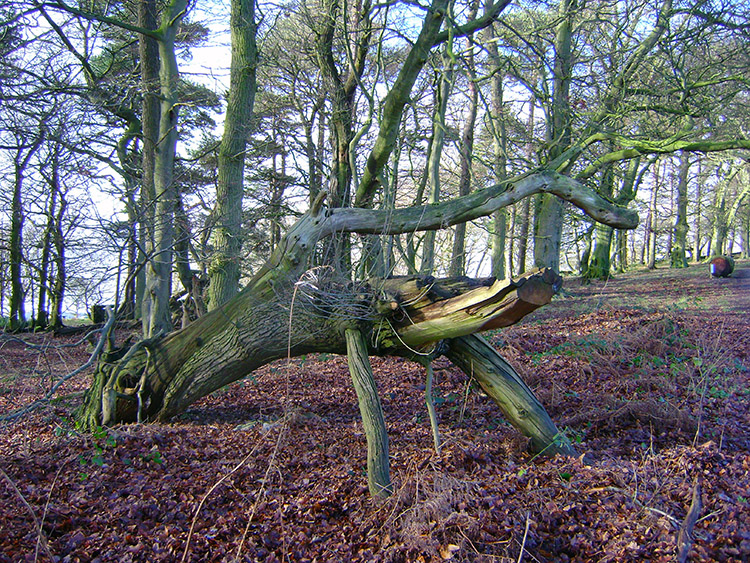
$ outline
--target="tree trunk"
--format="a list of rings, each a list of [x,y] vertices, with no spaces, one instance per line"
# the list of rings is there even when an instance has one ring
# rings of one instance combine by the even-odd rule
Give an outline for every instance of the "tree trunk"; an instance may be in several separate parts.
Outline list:
[[[172,0],[165,8],[162,16],[161,37],[158,43],[160,65],[159,70],[160,98],[159,133],[154,164],[155,207],[153,253],[146,268],[146,297],[144,301],[148,309],[148,314],[144,314],[145,334],[147,338],[169,331],[172,327],[170,307],[174,235],[174,217],[177,194],[173,176],[176,151],[178,116],[178,90],[179,76],[175,48],[175,41],[178,28],[187,8],[187,0]]]
[[[436,76],[435,101],[432,122],[432,143],[427,168],[429,189],[428,204],[435,204],[439,202],[441,185],[440,166],[445,141],[447,104],[453,88],[453,64],[447,53],[443,53],[442,57],[445,69]],[[436,235],[435,231],[428,231],[425,236],[423,243],[420,273],[427,275],[432,274],[435,268],[435,249]]]
[[[542,194],[537,202],[535,217],[534,242],[534,264],[536,268],[548,267],[558,272],[560,265],[560,253],[562,232],[563,214],[564,208],[560,200],[547,194]]]
[[[17,136],[19,141],[15,151],[13,166],[14,172],[9,241],[10,275],[11,287],[9,319],[9,327],[12,332],[20,329],[25,321],[25,313],[24,300],[25,294],[22,279],[23,251],[23,231],[25,219],[25,212],[23,208],[23,186],[28,165],[31,159],[41,145],[45,137],[43,126],[34,138],[29,143]]]
[[[145,264],[136,280],[136,299],[141,305],[140,317],[143,323],[143,334],[148,337],[150,320],[151,299],[146,288],[147,269],[146,262],[152,258],[155,252],[154,239],[156,192],[155,184],[156,154],[160,136],[160,113],[159,46],[157,40],[142,33],[139,37],[139,55],[141,70],[141,85],[143,93],[142,106],[142,167],[139,219],[140,258],[139,263]],[[157,10],[155,0],[140,0],[138,7],[138,25],[145,29],[153,30],[157,28]]]
[[[677,213],[673,233],[673,243],[671,247],[671,264],[672,268],[684,268],[688,266],[687,255],[687,245],[688,223],[687,216],[688,194],[688,175],[690,167],[690,160],[689,153],[682,152],[678,171],[677,184]]]
[[[475,378],[482,388],[499,407],[507,420],[517,429],[531,440],[530,449],[536,452],[543,452],[547,455],[573,455],[574,451],[567,437],[559,432],[544,408],[517,373],[483,337],[473,334],[449,340],[446,356],[469,376]]]
[[[714,198],[714,213],[712,225],[712,231],[710,251],[710,256],[717,256],[724,253],[728,228],[726,213],[727,202],[726,201],[727,181],[720,178],[720,183],[716,188]]]
[[[345,329],[345,335],[347,347],[349,369],[358,399],[359,407],[367,442],[367,460],[368,482],[370,494],[375,497],[389,496],[392,492],[389,470],[388,447],[388,437],[382,409],[376,385],[369,360],[368,345],[361,331],[355,329]]]
[[[613,234],[612,227],[597,222],[594,226],[593,236],[590,235],[589,252],[583,268],[582,277],[587,280],[596,279],[605,280],[609,279],[611,266],[611,246]],[[602,178],[599,191],[606,197],[611,198],[614,190],[614,171],[611,165],[605,167],[602,171]]]
[[[507,141],[506,118],[504,103],[504,88],[500,57],[495,34],[494,26],[488,26],[487,31],[488,40],[486,46],[492,66],[491,89],[492,116],[490,121],[492,132],[494,164],[492,168],[495,182],[501,182],[507,177]],[[493,214],[491,242],[492,254],[492,275],[501,279],[506,277],[505,263],[507,227],[507,213],[505,209],[500,209]],[[530,118],[533,133],[533,102]],[[509,257],[509,265],[512,260],[512,248]],[[508,268],[508,275],[512,275],[512,268]]]
[[[210,309],[217,308],[235,295],[239,287],[242,238],[242,205],[246,147],[252,126],[256,88],[256,73],[258,54],[256,42],[255,0],[232,0],[230,21],[231,41],[230,85],[224,129],[218,155],[218,169],[217,200],[215,212],[216,224],[213,232],[215,252],[211,260],[208,304]]]
[[[45,211],[47,220],[41,244],[42,248],[41,265],[39,271],[39,277],[40,283],[39,287],[36,317],[34,321],[34,329],[40,328],[44,329],[48,326],[49,320],[49,316],[46,304],[49,291],[49,276],[51,257],[51,249],[52,235],[56,202],[56,191],[51,186],[51,191],[47,204],[47,208]]]
[[[627,269],[629,265],[628,254],[628,235],[627,231],[621,230],[617,230],[615,239],[617,260],[617,271],[620,273],[624,273]]]
[[[117,313],[118,318],[130,320],[139,318],[139,314],[141,303],[138,299],[137,290],[137,277],[142,269],[139,260],[142,256],[139,250],[142,246],[138,236],[139,228],[138,210],[135,195],[135,180],[131,178],[125,178],[125,193],[124,202],[128,219],[128,225],[126,278],[123,290],[123,298]]]
[[[526,271],[527,255],[531,209],[531,198],[524,200],[521,206],[520,217],[520,223],[518,237],[518,259],[517,275]],[[528,138],[525,148],[526,157],[529,163],[533,162],[535,147],[534,141],[535,137],[535,116],[536,100],[533,95],[529,101],[529,115],[527,123],[527,132]],[[509,275],[513,274],[513,270],[509,270]]]
[[[476,84],[476,77],[474,59],[473,33],[468,38],[468,51],[466,64],[467,72],[469,104],[464,120],[464,124],[459,145],[460,164],[459,183],[459,196],[467,195],[471,192],[474,137],[474,131],[478,107],[478,88]],[[459,223],[455,228],[452,253],[450,263],[449,276],[460,276],[465,274],[466,262],[465,250],[466,240],[466,223]],[[475,19],[478,9],[478,0],[472,0],[468,16],[469,21]]]
[[[518,237],[518,259],[517,274],[519,275],[526,271],[527,254],[530,218],[531,210],[531,199],[527,198],[522,202],[521,209],[521,219]]]
[[[548,158],[553,161],[566,151],[571,142],[572,120],[569,96],[573,65],[571,43],[571,33],[575,0],[562,0],[559,5],[558,12],[560,18],[556,31],[553,81],[554,85],[551,112],[551,120],[548,124],[547,138],[550,148]],[[564,210],[562,200],[542,194],[538,203],[535,216],[534,243],[534,263],[537,268],[546,267],[559,271]]]
[[[738,166],[718,189],[716,195],[714,234],[713,255],[719,255],[724,252],[730,228],[735,229],[737,216],[744,202],[750,195],[750,179],[747,169],[743,166]],[[727,210],[727,197],[730,186],[734,187],[735,198]],[[731,254],[734,241],[734,233],[729,239],[729,244],[726,250],[727,254]]]
[[[325,0],[321,7],[325,13],[322,27],[315,31],[317,63],[327,83],[330,94],[331,112],[328,121],[333,152],[330,175],[331,183],[329,189],[331,207],[348,207],[352,203],[351,185],[354,174],[350,157],[355,148],[354,121],[356,105],[356,93],[364,71],[371,40],[372,26],[369,0],[365,0],[357,10],[347,13],[345,0]],[[351,241],[348,232],[334,237],[333,247],[335,251],[337,266],[348,275],[351,270]],[[344,26],[347,57],[346,72],[341,72],[336,63],[338,57],[336,35],[337,28],[342,22]]]
[[[293,225],[265,266],[261,268],[243,291],[222,306],[179,331],[139,342],[127,351],[112,351],[102,358],[78,417],[83,426],[107,425],[123,421],[165,420],[185,410],[192,402],[275,359],[313,352],[346,353],[348,348],[344,332],[353,328],[366,335],[370,354],[411,356],[437,353],[441,341],[510,325],[552,299],[562,280],[550,270],[529,274],[515,281],[457,279],[437,280],[431,277],[390,278],[354,284],[337,276],[333,268],[307,268],[318,241],[340,232],[391,234],[438,228],[481,217],[542,191],[559,194],[585,209],[597,219],[622,227],[634,227],[638,218],[631,212],[618,208],[571,179],[550,172],[530,175],[437,205],[391,210],[338,209],[322,208],[323,197],[318,198],[308,213]],[[546,452],[555,450],[544,436],[534,436],[531,443],[544,445]]]
[[[10,296],[9,327],[12,332],[20,329],[25,320],[24,299],[24,294],[22,280],[22,265],[23,261],[22,238],[22,233],[25,216],[22,203],[23,170],[16,162],[13,194],[11,208],[11,217],[9,243],[10,273]]]
[[[656,268],[656,261],[658,226],[658,210],[657,206],[658,198],[658,194],[660,186],[660,162],[657,161],[654,173],[654,183],[653,183],[649,209],[648,234],[646,240],[648,256],[647,268],[651,270]]]
[[[694,221],[694,240],[693,261],[700,262],[702,258],[702,231],[701,224],[702,202],[702,185],[704,180],[702,176],[702,159],[698,159],[697,164],[697,175],[695,200]]]
[[[68,204],[64,194],[60,192],[60,202],[54,222],[53,237],[55,272],[54,279],[51,291],[50,309],[51,311],[50,324],[52,328],[57,329],[63,326],[62,311],[67,278],[66,277],[64,220]]]
[[[611,274],[612,243],[614,230],[611,226],[597,222],[594,229],[594,235],[590,245],[591,249],[587,262],[583,271],[583,277],[588,280],[593,279],[607,280]],[[639,174],[640,158],[630,160],[615,201],[617,205],[626,206],[635,199],[639,182],[648,165]],[[600,191],[607,198],[611,198],[614,190],[614,169],[609,165],[604,168]],[[623,264],[623,256],[620,256],[620,263]],[[623,249],[619,246],[618,251]]]

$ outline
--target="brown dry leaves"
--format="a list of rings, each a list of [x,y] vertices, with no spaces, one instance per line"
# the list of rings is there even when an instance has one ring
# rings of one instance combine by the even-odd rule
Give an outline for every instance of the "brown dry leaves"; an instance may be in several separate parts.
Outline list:
[[[383,503],[368,498],[364,472],[366,446],[345,361],[335,357],[312,357],[275,364],[205,399],[170,424],[121,426],[82,436],[69,421],[73,401],[63,402],[4,428],[0,443],[0,486],[0,562],[48,560],[43,541],[56,561],[181,561],[192,522],[196,522],[186,561],[517,561],[523,545],[523,561],[674,561],[678,531],[689,507],[693,482],[700,481],[704,505],[694,531],[693,561],[742,561],[750,559],[750,400],[750,324],[746,280],[742,277],[716,282],[693,267],[688,272],[633,275],[585,288],[569,283],[568,293],[521,324],[491,337],[533,388],[585,459],[534,459],[524,451],[525,441],[501,419],[495,406],[468,385],[464,377],[445,360],[435,362],[437,406],[444,446],[441,458],[434,455],[424,399],[424,369],[393,358],[372,361],[388,423],[395,494]],[[86,350],[38,352],[7,343],[2,346],[0,412],[43,395],[49,379],[86,358]],[[84,375],[64,392],[86,388]],[[690,302],[679,301],[679,287],[689,292]],[[289,380],[292,396],[282,396]]]

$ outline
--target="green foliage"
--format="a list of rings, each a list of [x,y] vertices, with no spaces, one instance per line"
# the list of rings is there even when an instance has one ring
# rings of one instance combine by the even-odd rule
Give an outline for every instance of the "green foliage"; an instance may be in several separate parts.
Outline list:
[[[532,362],[537,365],[546,357],[560,355],[575,358],[583,358],[590,357],[592,352],[605,353],[611,353],[613,346],[611,341],[601,336],[595,335],[587,335],[578,339],[566,341],[543,352],[537,352],[532,355]]]
[[[90,452],[78,455],[78,463],[81,468],[91,465],[98,467],[103,467],[105,463],[106,452],[117,448],[117,440],[115,435],[105,428],[97,425],[91,433],[92,444]],[[79,431],[63,427],[57,427],[55,431],[55,435],[62,436],[78,435]],[[79,474],[79,478],[82,480],[88,479],[89,474],[82,470]]]
[[[146,462],[150,463],[154,463],[158,465],[161,465],[165,463],[165,461],[156,447],[155,447],[146,454],[141,454],[141,459]]]

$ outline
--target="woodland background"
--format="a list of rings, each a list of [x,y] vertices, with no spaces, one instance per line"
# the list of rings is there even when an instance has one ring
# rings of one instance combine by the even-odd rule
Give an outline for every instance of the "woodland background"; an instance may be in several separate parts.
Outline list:
[[[181,0],[71,3],[54,0],[0,6],[0,290],[2,403],[0,553],[2,560],[102,561],[205,560],[229,561],[610,560],[745,560],[750,554],[748,531],[747,260],[750,249],[750,183],[748,163],[748,8],[740,2],[626,0],[622,2],[386,2],[336,0],[278,3],[233,0],[228,4]],[[524,324],[487,336],[535,391],[581,459],[526,454],[527,441],[504,424],[471,375],[433,357],[443,450],[431,447],[424,409],[425,371],[376,347],[385,356],[373,363],[392,446],[393,494],[382,500],[367,498],[363,433],[343,359],[330,354],[303,354],[308,336],[318,337],[315,350],[343,351],[339,326],[370,337],[375,320],[407,307],[384,292],[387,280],[405,274],[431,287],[435,276],[509,277],[546,267],[578,279]],[[703,262],[719,254],[734,254],[738,266],[731,278],[712,280]],[[251,371],[255,356],[284,357],[288,340],[289,359]],[[82,336],[100,344],[92,354]]]
[[[115,304],[123,317],[141,318],[145,287],[160,278],[159,321],[143,324],[147,336],[155,325],[169,327],[170,296],[180,296],[192,316],[219,305],[258,270],[288,228],[322,189],[329,192],[328,205],[389,209],[442,201],[536,170],[553,168],[585,183],[603,195],[638,210],[641,220],[635,231],[611,230],[550,195],[538,195],[453,229],[377,237],[354,237],[342,261],[355,277],[411,273],[506,276],[540,265],[602,279],[631,265],[670,261],[674,267],[724,252],[748,254],[750,221],[746,151],[748,128],[748,19],[742,2],[602,2],[446,3],[447,22],[426,57],[394,126],[387,92],[398,88],[424,14],[438,5],[333,1],[276,4],[141,1],[80,4],[16,2],[3,8],[0,131],[0,312],[10,327],[60,325],[64,315],[84,317],[94,303]],[[388,127],[394,130],[392,151],[373,185],[368,186],[366,159]],[[471,33],[465,22],[480,22]],[[327,261],[321,247],[317,263]]]

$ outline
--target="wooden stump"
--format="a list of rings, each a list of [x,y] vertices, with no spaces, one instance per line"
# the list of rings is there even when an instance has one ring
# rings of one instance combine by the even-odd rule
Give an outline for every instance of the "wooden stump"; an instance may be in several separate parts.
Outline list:
[[[710,263],[710,272],[713,277],[727,277],[734,271],[734,259],[730,256],[715,256]]]

